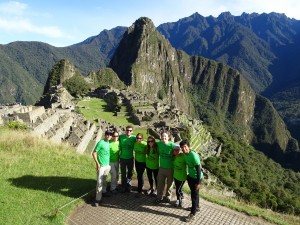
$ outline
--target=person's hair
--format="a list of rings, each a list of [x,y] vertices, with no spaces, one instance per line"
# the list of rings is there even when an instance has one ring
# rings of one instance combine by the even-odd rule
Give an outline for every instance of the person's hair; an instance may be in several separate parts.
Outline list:
[[[149,155],[150,153],[150,148],[151,148],[148,142],[148,139],[152,139],[153,141],[152,149],[153,149],[154,154],[156,154],[158,150],[157,150],[158,148],[157,143],[155,141],[155,137],[153,136],[149,136],[147,139],[146,154]]]
[[[130,125],[128,125],[127,127],[126,125],[126,130],[129,128],[133,129],[134,128]]]
[[[188,140],[184,140],[179,143],[180,147],[184,146],[182,145],[188,145],[186,146],[190,147],[190,144]]]
[[[138,133],[136,136],[137,139],[138,136],[142,136],[140,137],[143,138],[143,134],[142,133]]]

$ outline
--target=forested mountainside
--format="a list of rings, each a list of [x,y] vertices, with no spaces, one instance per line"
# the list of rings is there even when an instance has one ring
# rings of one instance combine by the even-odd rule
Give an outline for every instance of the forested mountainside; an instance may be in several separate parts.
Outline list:
[[[126,28],[122,27],[117,27],[111,30],[104,30],[98,36],[91,37],[80,43],[69,46],[68,47],[58,48],[42,42],[15,42],[5,45],[0,45],[0,103],[15,102],[20,102],[24,104],[34,104],[41,96],[50,71],[55,63],[62,59],[68,59],[72,61],[80,71],[82,74],[86,75],[92,70],[96,71],[103,67],[108,63],[110,58],[119,42]]]
[[[240,16],[233,16],[228,12],[220,14],[217,18],[211,16],[204,17],[196,13],[186,18],[181,19],[177,22],[161,24],[158,29],[171,43],[176,48],[181,49],[192,55],[200,55],[227,64],[240,71],[249,82],[252,88],[257,92],[271,99],[277,109],[286,122],[294,137],[300,140],[300,115],[299,110],[300,100],[299,96],[300,80],[299,74],[300,70],[299,59],[300,61],[300,21],[286,17],[284,14],[275,13],[261,14],[254,13],[250,14],[244,13]]]
[[[183,52],[172,47],[169,42],[158,32],[150,19],[146,18],[139,18],[125,33],[109,65],[115,71],[119,77],[130,89],[146,94],[150,98],[158,98],[186,112],[203,120],[211,126],[236,137],[255,146],[277,161],[283,163],[293,156],[288,153],[298,151],[298,145],[296,140],[292,138],[283,121],[272,105],[270,101],[256,93],[238,71],[224,64],[198,56],[190,56]]]
[[[283,14],[276,13],[262,14],[253,13],[249,14],[244,13],[240,16],[234,16],[226,12],[217,17],[204,17],[196,13],[188,17],[181,19],[176,22],[161,24],[157,29],[169,40],[173,47],[184,50],[190,55],[198,55],[224,63],[240,71],[255,91],[270,99],[283,118],[295,138],[300,142],[300,114],[299,110],[300,100],[299,94],[300,83],[298,74],[300,70],[299,65],[300,36],[299,31],[300,24],[298,20],[288,18]],[[33,104],[41,94],[52,66],[62,58],[70,59],[84,76],[92,70],[96,71],[108,64],[126,29],[125,27],[117,27],[111,30],[104,30],[98,35],[91,37],[80,43],[62,48],[56,48],[45,43],[33,42],[16,42],[0,46],[0,86],[0,103],[17,101],[27,104]]]

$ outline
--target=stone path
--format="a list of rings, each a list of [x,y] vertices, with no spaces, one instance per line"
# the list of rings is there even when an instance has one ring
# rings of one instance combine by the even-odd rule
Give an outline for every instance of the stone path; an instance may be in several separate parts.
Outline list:
[[[110,197],[105,197],[99,207],[94,207],[90,204],[86,204],[77,208],[68,220],[67,223],[71,225],[106,225],[145,224],[149,225],[153,224],[158,225],[173,225],[185,223],[184,219],[190,212],[186,209],[191,206],[190,197],[186,196],[184,208],[175,208],[174,206],[175,199],[169,203],[162,203],[158,205],[154,204],[155,197],[144,195],[137,199],[135,191],[130,193],[120,193],[113,195]],[[197,213],[195,219],[188,224],[211,225],[266,225],[271,224],[260,218],[248,216],[242,213],[237,212],[210,202],[200,199],[200,212]]]

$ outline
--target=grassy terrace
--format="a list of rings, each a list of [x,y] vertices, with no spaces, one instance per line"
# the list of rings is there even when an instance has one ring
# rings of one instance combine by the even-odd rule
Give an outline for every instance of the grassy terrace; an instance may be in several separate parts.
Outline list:
[[[104,120],[113,124],[117,126],[117,127],[121,126],[124,127],[127,125],[132,125],[134,128],[134,135],[138,133],[142,133],[145,139],[148,135],[146,129],[140,129],[132,122],[128,116],[114,116],[114,113],[105,110],[106,106],[106,102],[104,100],[96,98],[90,98],[92,99],[86,101],[84,100],[80,101],[77,105],[81,114],[87,119],[91,121],[93,121],[98,118],[102,120]],[[122,105],[121,112],[126,112],[126,107]]]

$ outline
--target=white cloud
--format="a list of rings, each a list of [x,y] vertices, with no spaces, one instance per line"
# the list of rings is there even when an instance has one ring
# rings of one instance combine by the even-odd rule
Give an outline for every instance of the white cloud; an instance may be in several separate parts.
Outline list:
[[[25,12],[28,7],[27,4],[22,3],[15,1],[8,1],[10,2],[0,3],[0,13],[10,15],[15,15],[20,16]]]
[[[7,32],[16,34],[33,35],[38,35],[51,38],[71,38],[64,34],[64,33],[59,27],[55,26],[40,25],[31,21],[34,20],[38,17],[41,19],[41,13],[31,12],[27,4],[15,1],[8,1],[10,2],[0,3],[0,29]],[[49,16],[48,13],[44,15]],[[39,20],[36,21],[39,23]]]
[[[1,18],[0,19],[0,28],[12,32],[20,33],[25,32],[29,32],[47,36],[50,37],[57,38],[64,37],[64,33],[58,28],[54,26],[37,26],[33,24],[27,19],[15,19],[9,20]]]

